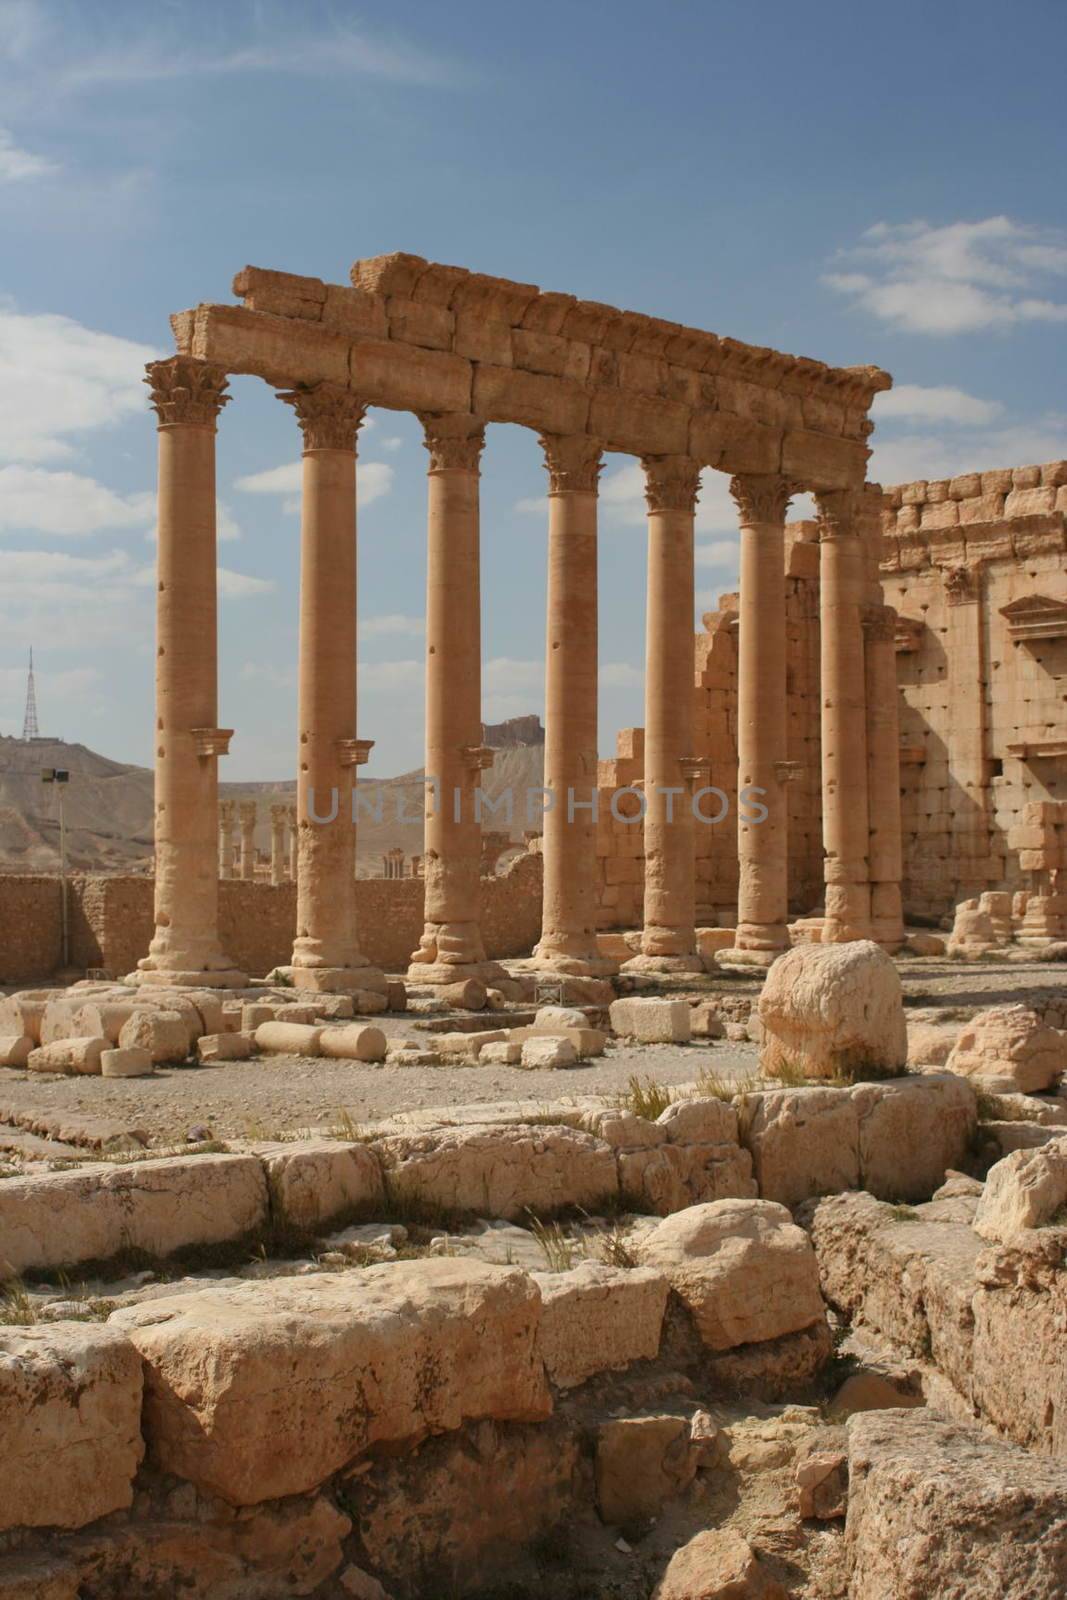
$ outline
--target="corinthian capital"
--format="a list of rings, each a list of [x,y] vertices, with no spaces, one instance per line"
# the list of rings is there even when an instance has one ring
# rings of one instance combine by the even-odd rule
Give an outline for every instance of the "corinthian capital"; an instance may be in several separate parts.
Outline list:
[[[560,435],[543,433],[538,436],[544,452],[550,479],[550,494],[554,495],[577,491],[596,492],[603,465],[601,444],[587,435]]]
[[[865,498],[862,490],[850,489],[829,490],[816,493],[820,540],[843,539],[860,535],[865,525]]]
[[[186,356],[176,356],[147,364],[145,382],[150,390],[150,405],[157,413],[160,428],[181,425],[216,428],[219,411],[231,398],[224,392],[228,383],[225,367]]]
[[[302,433],[305,451],[324,449],[355,451],[357,434],[366,412],[366,406],[347,389],[324,382],[308,388],[279,392],[277,397],[295,409]]]
[[[800,489],[796,483],[778,474],[740,474],[730,478],[730,492],[737,505],[742,526],[751,526],[763,523],[783,526],[790,500]]]
[[[461,470],[474,473],[478,472],[485,439],[485,424],[474,416],[459,414],[419,415],[424,429],[424,444],[430,456],[429,473],[448,470]]]
[[[668,510],[695,511],[702,464],[693,458],[682,455],[642,456],[646,480],[645,489],[646,503],[650,513]]]

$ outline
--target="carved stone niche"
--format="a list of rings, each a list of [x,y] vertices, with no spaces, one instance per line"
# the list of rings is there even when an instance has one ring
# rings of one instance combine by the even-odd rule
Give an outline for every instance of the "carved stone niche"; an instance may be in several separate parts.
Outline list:
[[[1034,594],[1014,601],[999,609],[1007,622],[1009,635],[1013,643],[1027,643],[1067,637],[1067,601]]]

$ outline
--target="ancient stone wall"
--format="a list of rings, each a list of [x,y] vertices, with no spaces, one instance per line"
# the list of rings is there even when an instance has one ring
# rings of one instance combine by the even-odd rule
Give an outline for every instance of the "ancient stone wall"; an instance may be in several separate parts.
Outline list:
[[[898,645],[901,721],[905,904],[910,913],[944,914],[959,900],[988,889],[1028,887],[1028,878],[1007,838],[1027,802],[1067,799],[1067,461],[895,486],[886,491],[886,556],[882,571],[885,600],[899,611]]]

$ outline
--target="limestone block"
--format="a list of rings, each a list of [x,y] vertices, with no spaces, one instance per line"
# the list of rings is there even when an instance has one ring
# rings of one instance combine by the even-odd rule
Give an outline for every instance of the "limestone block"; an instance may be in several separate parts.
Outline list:
[[[946,952],[946,941],[938,936],[925,932],[919,932],[909,936],[905,941],[904,949],[907,954],[920,957],[936,957],[943,956]]]
[[[705,1143],[699,1142],[620,1151],[618,1159],[619,1181],[623,1193],[658,1215],[666,1216],[690,1206],[726,1199],[754,1198],[759,1193],[752,1172],[752,1156],[735,1142]]]
[[[0,1187],[0,1274],[69,1266],[82,1262],[106,1261],[128,1247],[163,1258],[186,1246],[239,1240],[262,1228],[267,1219],[267,1185],[263,1167],[255,1155],[205,1154],[147,1160],[123,1165],[107,1164],[7,1179]]]
[[[1045,1025],[1033,1010],[1021,1005],[1001,1005],[984,1011],[963,1026],[957,1041],[946,1062],[946,1071],[975,1080],[979,1087],[994,1093],[1017,1091],[1026,1094],[1040,1092],[1053,1086],[1067,1066],[1067,1038],[1059,1031]]]
[[[686,1042],[691,1038],[691,1010],[686,1000],[671,1000],[624,998],[611,1003],[609,1013],[612,1028],[618,1035],[634,1039],[642,1043],[663,1043]]]
[[[698,952],[705,961],[711,961],[719,951],[733,948],[736,940],[736,929],[716,927],[696,929],[696,939]]]
[[[303,1056],[318,1056],[321,1052],[321,1039],[325,1030],[321,1027],[272,1021],[262,1023],[255,1029],[255,1042],[258,1049],[273,1053],[279,1053]]]
[[[381,1014],[391,1008],[387,992],[370,989],[359,989],[354,991],[351,996],[355,1014],[360,1016]]]
[[[740,1117],[740,1141],[750,1153],[761,1197],[791,1207],[811,1197],[860,1187],[859,1114],[846,1089],[812,1087],[762,1091],[744,1096]]]
[[[732,1104],[715,1097],[694,1097],[674,1101],[656,1118],[656,1125],[663,1128],[668,1141],[673,1144],[709,1144],[738,1143],[738,1115]]]
[[[99,1075],[101,1054],[110,1046],[106,1038],[72,1038],[54,1040],[48,1044],[37,1047],[30,1052],[25,1066],[31,1071],[71,1074]]]
[[[609,1144],[568,1126],[476,1125],[462,1128],[441,1128],[421,1133],[382,1136],[373,1143],[385,1171],[387,1195],[415,1204],[421,1201],[454,1212],[468,1212],[511,1220],[522,1217],[528,1209],[542,1215],[572,1204],[592,1209],[619,1192],[615,1160]]]
[[[252,1053],[252,1041],[248,1035],[240,1031],[224,1031],[224,1032],[202,1035],[197,1042],[197,1050],[198,1058],[202,1064],[249,1059]]]
[[[461,1010],[480,1010],[485,1008],[487,1000],[486,985],[478,978],[469,978],[455,983],[443,985],[438,992],[438,998],[451,1008]]]
[[[386,986],[386,993],[387,1009],[391,1012],[404,1012],[407,1008],[407,988],[405,982],[400,979],[388,979]]]
[[[802,1519],[830,1520],[845,1516],[847,1507],[847,1455],[841,1450],[811,1450],[799,1458],[793,1471],[798,1493],[798,1512]],[[835,1400],[835,1413],[839,1407]],[[886,1403],[900,1403],[895,1400]]]
[[[611,389],[597,389],[593,393],[589,408],[588,431],[604,441],[610,449],[633,453],[672,454],[687,454],[691,412],[688,406],[680,402]]]
[[[859,940],[841,944],[797,945],[773,962],[759,999],[759,1016],[763,1029],[760,1063],[764,1076],[773,1078],[779,1069],[798,1070],[814,1079],[850,1074],[860,1068],[895,1071],[906,1062],[907,1043],[900,978],[890,957],[873,941]]]
[[[799,478],[814,488],[846,487],[852,483],[862,482],[866,468],[866,448],[862,442],[830,437],[824,434],[798,431],[786,433],[783,440],[781,470],[786,476]]]
[[[1062,1214],[1063,1225],[1067,1227],[1067,1138],[1057,1138],[1039,1148],[1015,1150],[990,1168],[974,1218],[973,1227],[981,1237],[997,1242],[1009,1243],[1024,1230],[1044,1227]]]
[[[241,1031],[254,1032],[262,1023],[274,1021],[276,1015],[277,1005],[265,1002],[245,1002],[240,1009],[240,1021],[239,1026]]]
[[[41,1033],[44,1012],[48,1002],[63,993],[56,990],[22,991],[0,998],[0,1036],[16,1036],[29,1035],[36,1045],[42,1044]]]
[[[190,1049],[190,1033],[187,1021],[179,1012],[167,1009],[155,1011],[141,1010],[134,1012],[121,1027],[118,1038],[120,1048],[139,1048],[147,1051],[153,1063],[180,1062],[188,1056]]]
[[[583,1126],[617,1150],[640,1150],[649,1149],[666,1143],[666,1130],[659,1124],[626,1111],[612,1109],[591,1111],[583,1117]]]
[[[996,949],[1000,942],[993,921],[988,912],[982,909],[977,901],[965,901],[956,908],[952,931],[946,946],[947,954],[975,957]]]
[[[858,1114],[860,1186],[883,1200],[906,1201],[926,1200],[943,1181],[947,1170],[959,1168],[965,1162],[977,1120],[976,1098],[972,1086],[947,1073],[858,1085],[848,1092]]]
[[[962,1028],[960,1020],[939,1022],[935,1020],[917,1019],[908,1022],[908,1046],[907,1063],[910,1069],[945,1065]]]
[[[521,1045],[521,1065],[526,1069],[565,1068],[577,1065],[579,1057],[574,1046],[568,1038],[547,1034],[529,1036]]]
[[[479,1049],[477,1060],[482,1064],[505,1065],[515,1065],[521,1062],[522,1054],[522,1045],[517,1042],[505,1040],[489,1042]]]
[[[687,1420],[677,1416],[641,1416],[603,1422],[597,1427],[594,1465],[597,1506],[601,1519],[610,1526],[627,1527],[658,1516],[667,1501],[680,1494],[695,1476],[696,1462],[691,1447]]]
[[[140,1427],[142,1376],[138,1354],[120,1331],[95,1323],[55,1323],[25,1327],[0,1327],[0,1413],[3,1417],[4,1492],[0,1499],[0,1530],[18,1527],[77,1528],[133,1503],[133,1478],[144,1453]]]
[[[100,1061],[101,1075],[106,1078],[122,1078],[153,1076],[154,1065],[151,1053],[141,1046],[120,1046],[115,1048],[102,1050]]]
[[[534,1032],[557,1034],[569,1029],[585,1029],[588,1025],[588,1018],[585,1012],[576,1007],[550,1005],[539,1008],[531,1025]]]
[[[313,1025],[320,1014],[319,1006],[315,1003],[292,1002],[278,1005],[275,1010],[273,1021],[299,1024],[308,1026]]]
[[[1062,1592],[1067,1563],[1067,1465],[1040,1459],[972,1425],[943,1420],[924,1409],[913,1411],[872,1411],[848,1420],[849,1493],[846,1538],[851,1574],[849,1593],[853,1600],[882,1600],[903,1594],[988,1596],[1004,1600],[1052,1600]]]
[[[674,1291],[690,1312],[702,1341],[709,1350],[717,1352],[803,1330],[825,1320],[815,1253],[806,1234],[794,1225],[786,1207],[762,1200],[729,1199],[690,1208],[667,1218],[638,1242],[640,1260],[665,1272]]]
[[[433,1035],[433,1048],[438,1054],[448,1057],[466,1057],[472,1059],[478,1059],[483,1048],[489,1044],[507,1042],[512,1039],[512,1034],[507,1030],[496,1029],[473,1032],[452,1032]]]
[[[1052,486],[1017,488],[1006,496],[1003,515],[1008,518],[1042,515],[1053,512],[1055,508],[1055,491]]]
[[[137,999],[129,998],[124,1000],[103,999],[86,1003],[75,1014],[72,1024],[72,1034],[76,1036],[90,1036],[103,1037],[117,1045],[121,1029],[126,1022],[139,1008]]]
[[[560,1389],[573,1388],[599,1372],[623,1370],[633,1362],[657,1357],[668,1292],[667,1277],[653,1268],[624,1268],[585,1262],[568,1272],[532,1274],[542,1296],[542,1311],[538,1334],[538,1348],[551,1381]]]
[[[46,1000],[41,1010],[37,1031],[42,1046],[63,1040],[81,1036],[88,1037],[93,1035],[79,1034],[78,1019],[88,1002],[84,993],[73,992],[63,998]],[[20,1031],[34,1032],[32,1028],[27,1027]]]
[[[1064,1234],[1062,1228],[1049,1227],[1016,1233],[1010,1243],[983,1251],[976,1263],[978,1285],[970,1300],[974,1326],[969,1394],[982,1414],[1018,1444],[1041,1454],[1067,1458],[1067,1371],[1063,1359],[1063,1332],[1067,1315],[1067,1293],[1062,1266]]]
[[[320,1051],[323,1056],[369,1062],[380,1062],[386,1058],[387,1042],[385,1033],[375,1025],[351,1023],[347,1025],[323,1028],[320,1035]]]
[[[34,1042],[30,1034],[0,1036],[0,1065],[18,1068],[25,1068],[30,1054],[34,1047]]]
[[[473,401],[466,400],[462,406],[429,409],[451,409],[470,411],[491,421],[513,422],[540,431],[565,434],[585,432],[589,411],[589,395],[583,385],[522,370],[479,363],[473,369]]]
[[[509,1038],[521,1046],[528,1040],[550,1036],[571,1043],[579,1060],[602,1055],[609,1036],[599,1029],[586,1025],[577,1027],[513,1028],[509,1033]]]
[[[786,1590],[769,1574],[740,1533],[732,1529],[708,1529],[700,1532],[674,1553],[660,1583],[653,1592],[652,1600],[786,1600]]]
[[[625,935],[621,933],[610,932],[608,933],[598,933],[596,937],[597,952],[600,957],[621,963],[629,959],[634,952],[630,946]]]
[[[469,1260],[441,1259],[370,1267],[357,1273],[324,1274],[206,1290],[118,1311],[111,1321],[127,1334],[145,1361],[144,1431],[155,1464],[238,1506],[307,1492],[376,1444],[386,1450],[416,1445],[429,1434],[454,1430],[470,1419],[542,1421],[553,1408],[536,1342],[542,1301],[524,1272]]]
[[[719,1011],[717,1002],[714,998],[699,1001],[691,1007],[691,1032],[694,1037],[703,1038],[720,1038],[725,1036],[725,1023]]]
[[[298,1229],[316,1228],[345,1216],[380,1205],[384,1192],[381,1166],[369,1145],[329,1140],[281,1144],[261,1150],[269,1188],[272,1218]]]

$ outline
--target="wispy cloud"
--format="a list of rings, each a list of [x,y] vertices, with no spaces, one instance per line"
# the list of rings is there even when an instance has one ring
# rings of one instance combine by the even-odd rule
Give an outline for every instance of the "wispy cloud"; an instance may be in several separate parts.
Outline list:
[[[146,492],[124,495],[117,493],[91,477],[69,471],[52,471],[36,466],[12,464],[0,468],[0,529],[36,532],[64,537],[80,537],[106,530],[142,527],[154,517],[154,497]]]
[[[58,165],[47,158],[21,147],[9,130],[0,127],[0,183],[10,183],[46,177],[59,171]]]
[[[359,623],[359,634],[361,639],[388,636],[419,636],[425,633],[425,618],[400,614],[383,614],[362,619]]]
[[[999,402],[983,400],[955,387],[947,386],[926,387],[913,384],[901,384],[888,391],[875,395],[871,413],[876,423],[899,420],[940,422],[969,426],[989,424],[1002,414],[1004,408]]]
[[[873,448],[868,477],[887,486],[923,479],[950,477],[959,473],[1067,459],[1067,414],[1049,413],[1035,419],[996,427],[974,428],[954,428],[950,433],[913,431],[884,437],[877,433],[872,440]]]
[[[220,596],[229,599],[239,599],[273,592],[277,587],[276,580],[240,573],[220,566],[217,570],[217,588]]]
[[[282,509],[288,513],[299,514],[302,470],[300,461],[238,477],[234,482],[234,488],[244,493],[280,495],[284,497]],[[369,461],[361,462],[357,466],[357,497],[360,508],[364,508],[391,492],[394,479],[394,468],[388,463]]]
[[[896,225],[881,221],[864,232],[858,245],[837,253],[838,267],[826,274],[823,282],[878,319],[902,331],[933,335],[949,335],[1037,322],[1067,323],[1067,304],[1057,296],[1060,281],[1067,276],[1067,233],[998,215],[978,221],[935,225],[921,219]]]

